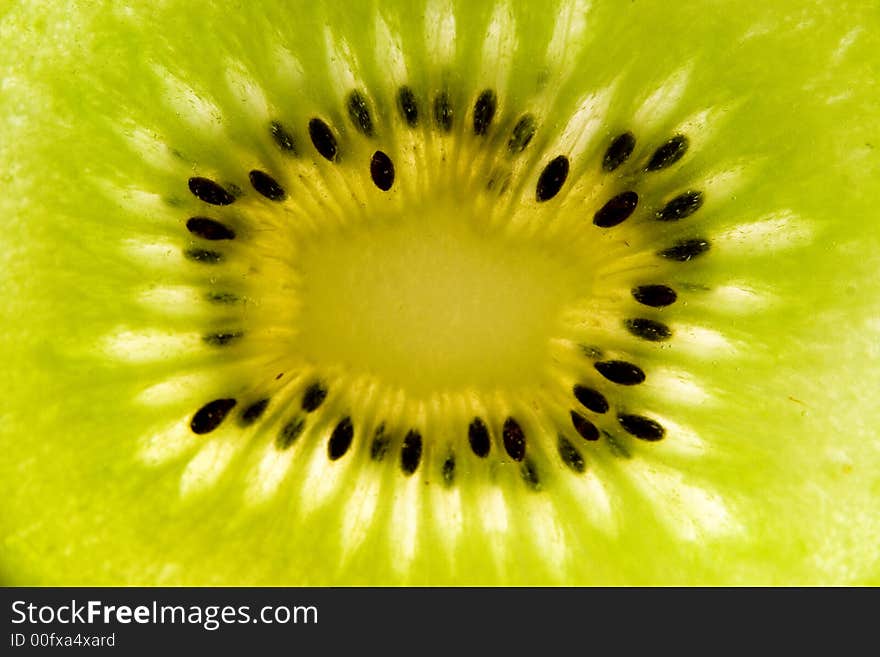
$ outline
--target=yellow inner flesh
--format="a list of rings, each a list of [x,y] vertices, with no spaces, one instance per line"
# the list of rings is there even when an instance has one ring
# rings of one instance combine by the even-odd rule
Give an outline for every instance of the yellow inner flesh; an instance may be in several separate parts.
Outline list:
[[[562,307],[585,292],[584,274],[559,255],[552,256],[537,245],[507,240],[480,227],[479,217],[471,216],[474,206],[450,193],[439,200],[391,211],[368,222],[318,236],[299,255],[301,310],[297,348],[307,360],[377,377],[417,395],[440,390],[458,390],[470,385],[486,388],[518,387],[538,380],[549,356],[549,339],[559,332]]]

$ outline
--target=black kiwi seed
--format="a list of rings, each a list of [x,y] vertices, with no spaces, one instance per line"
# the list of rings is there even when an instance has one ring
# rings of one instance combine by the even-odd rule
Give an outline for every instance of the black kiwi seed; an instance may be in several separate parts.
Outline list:
[[[328,457],[334,461],[342,457],[348,450],[353,440],[354,430],[350,417],[345,417],[337,424],[332,433],[328,442]]]
[[[710,244],[707,240],[700,238],[679,240],[670,247],[659,251],[658,255],[663,258],[679,262],[687,262],[701,255],[710,249]]]
[[[273,121],[270,125],[270,133],[277,146],[283,151],[295,155],[296,153],[295,141],[289,131],[278,121]]]
[[[525,455],[526,449],[526,440],[524,432],[518,422],[513,417],[508,417],[505,421],[503,426],[502,435],[505,448],[509,456],[516,461],[522,461]]]
[[[370,450],[370,456],[372,460],[377,462],[382,461],[390,446],[390,440],[386,434],[384,424],[378,427],[374,435]]]
[[[703,203],[703,194],[699,191],[687,191],[677,196],[670,201],[660,210],[656,214],[656,218],[661,221],[675,221],[690,216],[700,209]]]
[[[444,483],[448,486],[454,482],[455,476],[455,458],[453,455],[449,455],[444,461],[442,468],[442,474]]]
[[[377,188],[383,191],[387,191],[391,189],[394,181],[395,173],[393,164],[389,156],[382,151],[376,151],[371,158],[370,169],[372,179]]]
[[[420,462],[422,451],[422,438],[420,433],[414,430],[410,430],[406,435],[403,442],[401,453],[401,467],[404,474],[408,476],[414,473],[417,469]]]
[[[480,94],[475,103],[474,109],[473,124],[474,134],[480,136],[486,134],[495,114],[497,106],[497,100],[494,91],[490,89],[486,89]]]
[[[235,238],[235,233],[232,229],[221,223],[212,219],[204,217],[192,217],[187,220],[186,226],[190,233],[203,239],[215,241],[218,240],[231,240]]]
[[[187,259],[197,262],[207,264],[216,264],[222,261],[223,257],[222,253],[216,251],[196,248],[191,248],[184,251],[184,254]]]
[[[677,297],[677,293],[670,287],[663,285],[643,285],[632,289],[632,295],[637,302],[644,305],[652,307],[664,307],[670,305],[676,301]]]
[[[445,132],[451,132],[453,121],[453,112],[447,92],[441,92],[434,98],[433,111],[435,125]]]
[[[327,389],[321,381],[316,381],[308,386],[304,392],[301,402],[301,408],[308,413],[312,412],[319,408],[325,399],[328,393]]]
[[[231,410],[236,406],[238,400],[231,398],[221,398],[209,402],[200,408],[194,415],[190,423],[190,427],[193,433],[201,435],[214,431],[223,421]]]
[[[646,377],[643,371],[637,366],[629,362],[616,360],[602,361],[594,363],[595,368],[603,377],[612,382],[621,385],[636,385],[645,381]]]
[[[219,304],[233,304],[241,300],[236,294],[228,292],[210,292],[206,294],[206,298],[209,302]]]
[[[536,121],[531,114],[526,114],[521,117],[514,127],[507,144],[508,151],[512,154],[517,154],[523,151],[533,138],[537,127]]]
[[[652,419],[640,415],[620,414],[618,420],[625,431],[637,438],[648,441],[656,441],[662,439],[665,434],[665,430],[659,423]]]
[[[605,171],[612,172],[624,163],[630,156],[634,149],[636,141],[634,135],[628,131],[615,138],[609,146],[605,153],[602,166]]]
[[[573,410],[570,413],[572,424],[576,430],[585,440],[592,441],[598,440],[599,436],[599,432],[596,426],[579,413]]]
[[[557,156],[546,165],[539,178],[536,189],[536,198],[538,202],[544,202],[551,199],[557,195],[565,181],[568,175],[569,169],[569,161],[567,157],[563,156]]]
[[[678,134],[674,136],[658,148],[656,150],[651,157],[646,167],[646,171],[657,171],[668,167],[680,160],[686,152],[689,145],[689,141],[686,136]]]
[[[285,191],[277,181],[271,175],[259,170],[252,170],[249,174],[250,182],[254,189],[263,196],[271,200],[278,202],[283,201],[286,197]]]
[[[625,320],[624,324],[628,331],[635,336],[648,341],[657,342],[668,340],[671,337],[672,333],[669,327],[660,322],[644,318],[633,318]]]
[[[350,119],[357,129],[367,137],[372,137],[374,133],[374,129],[372,120],[366,100],[359,91],[354,90],[349,94],[347,104],[348,114]]]
[[[315,148],[319,154],[329,161],[336,161],[338,152],[337,141],[330,127],[322,120],[318,118],[314,118],[309,121],[308,129],[311,140]]]
[[[404,120],[409,127],[414,127],[418,125],[418,118],[419,116],[416,98],[412,90],[406,86],[402,86],[398,92],[398,108]]]
[[[228,331],[226,332],[222,332],[207,334],[202,337],[203,341],[210,346],[219,347],[227,346],[243,337],[244,333],[241,331]]]
[[[482,458],[488,456],[491,446],[490,436],[486,425],[481,418],[474,418],[468,428],[468,437],[471,448],[474,454]]]
[[[604,228],[614,227],[626,220],[634,211],[638,203],[638,194],[632,191],[626,191],[612,198],[599,210],[595,214],[593,220],[594,225]]]
[[[263,415],[267,408],[270,400],[269,398],[263,398],[251,404],[243,410],[239,418],[239,424],[242,426],[248,426],[252,424],[256,421]]]
[[[234,196],[222,186],[212,180],[202,177],[191,177],[188,182],[189,188],[193,195],[205,202],[214,205],[223,206],[232,204],[235,200]]]
[[[277,437],[275,443],[277,449],[282,451],[288,449],[296,440],[301,434],[305,425],[305,419],[302,417],[295,417],[287,422],[282,428]]]
[[[557,449],[561,459],[567,466],[575,472],[580,473],[585,472],[585,462],[583,456],[571,442],[561,434],[558,438]]]
[[[540,480],[537,468],[533,461],[531,459],[527,459],[521,464],[520,472],[523,479],[530,489],[537,491],[541,489]]]
[[[600,392],[582,385],[575,385],[573,389],[574,396],[584,407],[596,413],[602,414],[608,411],[609,407],[608,401]]]

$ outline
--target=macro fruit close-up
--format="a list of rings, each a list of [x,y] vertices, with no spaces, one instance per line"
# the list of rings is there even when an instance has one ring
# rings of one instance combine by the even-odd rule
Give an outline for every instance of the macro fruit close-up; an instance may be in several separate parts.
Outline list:
[[[0,415],[0,583],[59,585],[799,585],[880,584],[880,10],[876,2],[515,0],[166,2],[8,2],[0,12],[0,77],[2,392]]]

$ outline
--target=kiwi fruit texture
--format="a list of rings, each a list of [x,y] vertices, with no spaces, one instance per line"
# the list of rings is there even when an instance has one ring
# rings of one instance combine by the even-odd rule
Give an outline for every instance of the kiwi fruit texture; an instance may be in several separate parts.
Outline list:
[[[462,585],[879,584],[880,526],[880,9],[874,1],[804,2],[538,0],[440,1],[168,2],[12,2],[0,10],[0,67],[2,402],[0,406],[0,581],[9,584],[171,585]]]

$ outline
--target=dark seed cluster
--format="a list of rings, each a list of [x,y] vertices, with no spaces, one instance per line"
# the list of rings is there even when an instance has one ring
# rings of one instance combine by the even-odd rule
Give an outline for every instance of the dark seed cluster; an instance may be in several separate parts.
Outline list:
[[[593,214],[593,225],[606,229],[620,225],[636,212],[640,199],[637,191],[629,189],[612,196]],[[567,180],[571,164],[567,155],[557,155],[544,165],[536,183],[535,198],[540,203],[549,201],[558,195]],[[676,221],[691,216],[703,206],[704,196],[700,190],[686,190],[665,203],[655,214],[656,220],[665,222]],[[676,134],[654,150],[643,170],[647,172],[656,172],[668,168],[680,160],[688,151],[689,141],[685,135]],[[218,206],[230,205],[235,201],[238,190],[205,177],[191,177],[189,181],[190,192],[207,204]],[[308,121],[308,134],[317,153],[330,162],[338,162],[339,142],[335,132],[325,120],[315,117]],[[375,137],[375,126],[367,98],[360,90],[353,90],[347,95],[346,108],[349,119],[357,131],[367,137]],[[602,158],[602,169],[607,172],[615,171],[626,163],[635,151],[636,139],[632,132],[622,132],[609,143]],[[494,89],[484,89],[475,100],[473,110],[473,133],[479,137],[487,134],[497,111],[498,99]],[[679,241],[657,252],[659,257],[676,262],[688,262],[709,250],[709,242],[701,237]],[[394,185],[396,173],[392,159],[386,151],[376,150],[370,160],[369,169],[372,182],[380,191],[389,191]],[[230,240],[235,238],[235,231],[221,222],[207,217],[191,217],[186,226],[194,236],[208,240]],[[506,143],[511,156],[522,152],[532,140],[537,128],[537,121],[532,114],[520,116]],[[279,203],[287,199],[287,193],[277,179],[267,172],[256,169],[248,173],[251,186],[265,198]],[[432,105],[433,125],[442,132],[452,132],[454,113],[449,93],[444,90],[434,95]],[[417,97],[409,86],[401,86],[397,94],[397,106],[401,117],[409,127],[418,126],[420,114]],[[284,152],[296,155],[295,141],[291,132],[278,120],[270,122],[269,131],[275,143]],[[213,264],[222,260],[222,253],[208,250],[191,249],[186,254],[190,260]]]
[[[607,174],[620,171],[607,179],[618,185],[592,213],[592,224],[599,229],[613,229],[633,217],[668,223],[687,219],[699,211],[706,201],[703,190],[686,188],[660,203],[639,196],[638,177],[668,170],[685,156],[691,143],[685,134],[675,134],[651,150],[637,152],[636,136],[627,130],[611,138],[601,157],[601,170]],[[596,384],[576,383],[571,391],[578,405],[568,410],[571,425],[557,436],[556,450],[563,465],[574,473],[583,473],[588,466],[578,438],[593,444],[604,437],[613,453],[628,457],[627,447],[604,426],[612,417],[626,434],[644,441],[662,440],[667,431],[656,419],[627,410],[616,399],[620,388],[644,383],[646,374],[635,362],[606,358],[598,350],[590,356],[600,378]],[[440,133],[451,133],[457,120],[476,137],[486,137],[498,122],[499,98],[492,88],[483,89],[474,100],[472,107],[454,108],[450,92],[442,89],[426,99],[424,115],[415,91],[402,85],[395,96],[395,111],[410,130],[424,122]],[[486,459],[492,453],[493,435],[506,456],[518,463],[522,480],[529,489],[538,490],[543,486],[537,463],[527,455],[527,439],[522,424],[512,416],[505,419],[499,433],[484,418],[474,417],[466,428],[467,444],[476,459]],[[675,288],[660,282],[648,282],[630,289],[631,298],[644,309],[622,320],[623,327],[633,336],[647,342],[665,342],[673,337],[669,323],[642,314],[659,313],[679,300]],[[197,435],[212,433],[238,405],[237,426],[250,427],[263,418],[272,401],[269,396],[240,401],[234,398],[218,398],[204,404],[191,418],[190,429]],[[422,433],[414,428],[394,438],[381,423],[369,442],[369,458],[381,463],[396,444],[395,458],[406,477],[417,472],[426,452]],[[316,379],[305,388],[295,415],[284,420],[275,438],[276,449],[288,450],[304,432],[309,416],[320,408],[328,396],[327,384]],[[546,203],[558,196],[567,182],[573,164],[567,155],[557,154],[544,162],[535,184],[535,202]],[[196,239],[217,244],[238,239],[240,226],[237,218],[220,219],[198,214],[186,220],[186,230]],[[195,175],[186,182],[194,198],[216,208],[232,205],[244,193],[235,184]],[[334,164],[340,162],[340,135],[350,134],[344,126],[339,132],[324,118],[312,117],[305,128],[317,155]],[[372,140],[378,136],[370,98],[364,91],[354,89],[344,99],[344,113],[354,132]],[[697,236],[680,239],[656,251],[655,256],[671,262],[687,263],[710,251],[709,239]],[[350,452],[356,436],[354,420],[347,415],[338,419],[326,439],[327,459],[337,461]],[[388,151],[375,148],[369,162],[370,180],[381,193],[393,190],[398,173]],[[528,147],[538,130],[538,118],[529,113],[520,115],[506,139],[507,157],[515,157]],[[288,193],[277,176],[259,168],[248,172],[250,187],[260,196],[277,204],[287,201]],[[296,133],[276,119],[267,126],[272,141],[284,156],[300,157]],[[184,249],[186,259],[209,266],[225,260],[222,251],[198,245]],[[228,347],[245,337],[242,330],[231,329],[204,334],[203,341],[213,347]],[[450,450],[441,462],[440,475],[444,485],[453,485],[457,471],[456,455]],[[229,292],[211,291],[206,298],[214,304],[234,304],[243,300]]]
[[[612,228],[622,223],[634,214],[639,202],[638,192],[631,190],[626,190],[610,198],[593,216],[593,224],[601,228]],[[698,190],[688,190],[679,194],[664,204],[653,216],[657,221],[672,222],[691,216],[703,206],[704,194]],[[644,168],[645,172],[656,172],[669,168],[685,155],[689,146],[689,141],[685,135],[677,134],[655,149]],[[637,138],[630,132],[625,132],[613,139],[606,149],[602,162],[602,169],[607,172],[615,171],[627,161],[635,150]],[[659,257],[678,262],[686,262],[708,250],[708,241],[701,239],[681,241],[656,253]],[[671,302],[657,305],[669,305]]]

